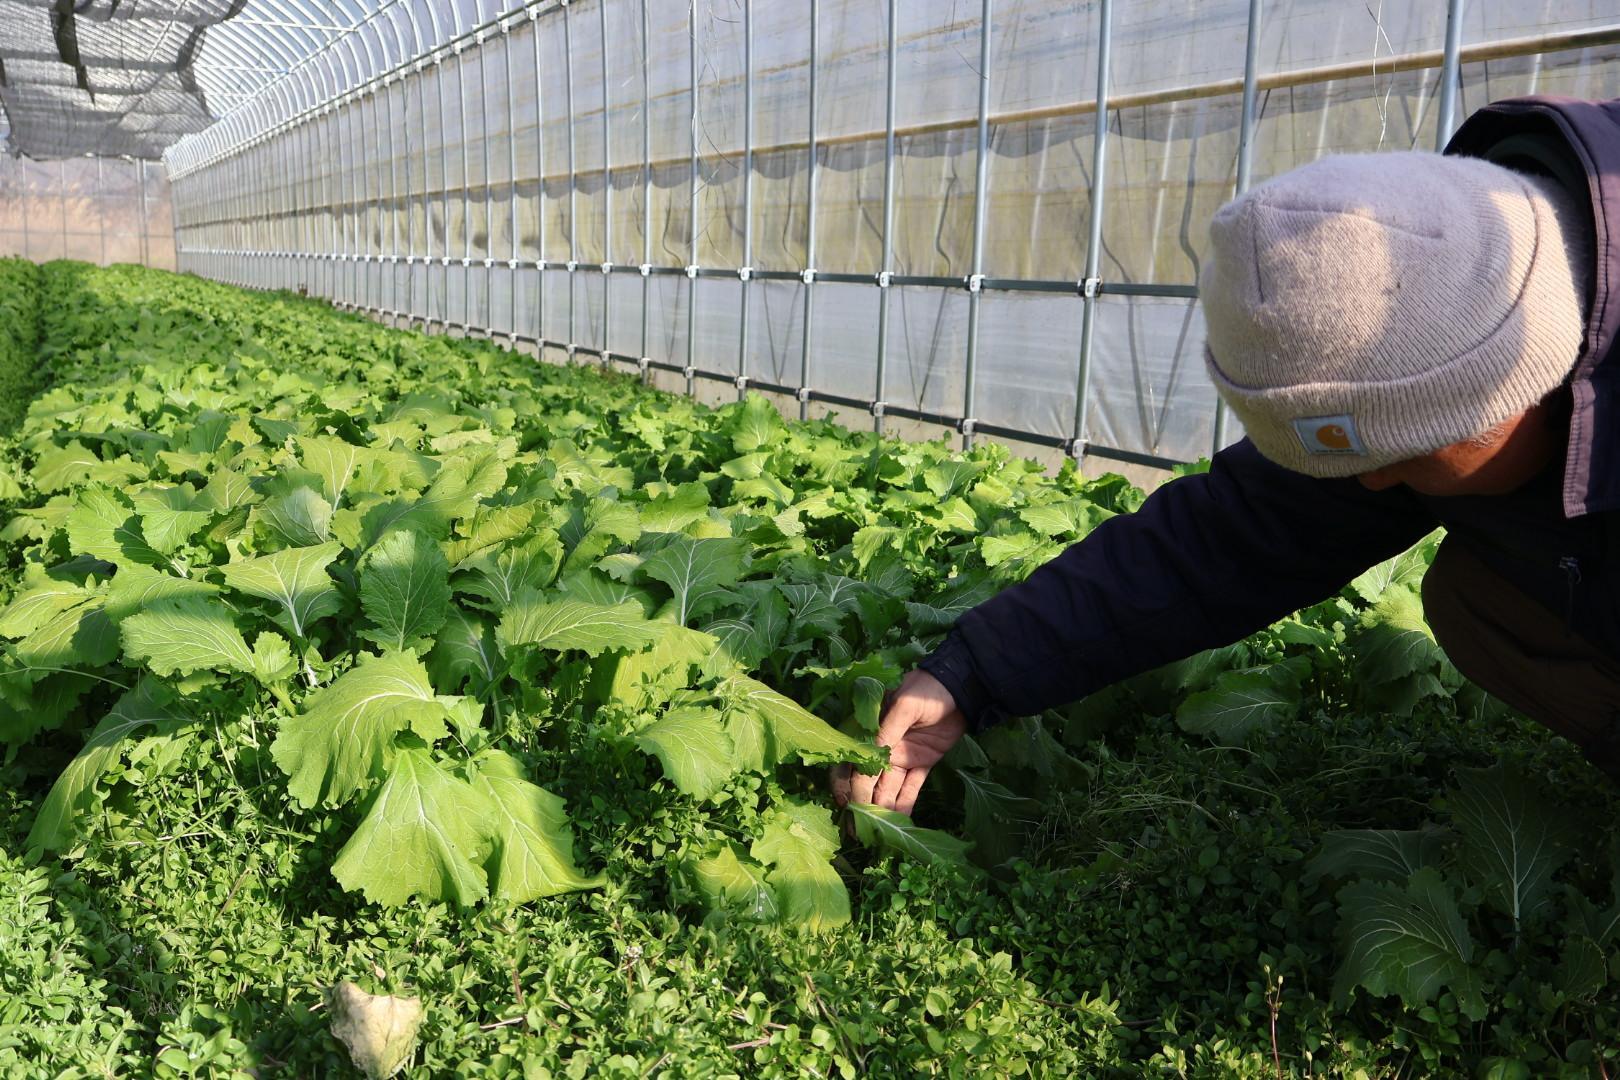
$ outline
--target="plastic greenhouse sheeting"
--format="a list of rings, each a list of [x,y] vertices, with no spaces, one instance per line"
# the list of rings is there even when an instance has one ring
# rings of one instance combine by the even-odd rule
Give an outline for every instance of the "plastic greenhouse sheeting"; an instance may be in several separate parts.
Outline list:
[[[807,0],[579,0],[522,7],[398,0],[270,79],[219,125],[170,147],[181,267],[245,284],[300,288],[381,314],[538,339],[551,355],[593,353],[711,381],[746,379],[837,403],[880,403],[889,412],[1019,432],[1055,445],[1082,435],[1081,450],[1166,461],[1195,458],[1241,433],[1217,428],[1215,396],[1204,374],[1195,286],[1209,217],[1237,188],[1251,4],[1246,0]],[[1452,96],[1451,124],[1489,99],[1539,90],[1603,98],[1620,94],[1620,13],[1595,0],[1488,0],[1347,4],[1334,0],[1259,3],[1247,158],[1254,183],[1325,153],[1435,147]],[[203,84],[221,77],[204,40],[196,68]],[[1108,82],[1098,95],[1107,10]],[[1449,63],[1459,75],[1451,96],[1442,84]]]

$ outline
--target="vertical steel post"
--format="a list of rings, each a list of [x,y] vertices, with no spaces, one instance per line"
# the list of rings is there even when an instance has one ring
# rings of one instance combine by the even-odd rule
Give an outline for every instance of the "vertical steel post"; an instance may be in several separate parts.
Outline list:
[[[457,30],[458,36],[455,43],[455,52],[460,129],[461,191],[463,207],[461,221],[463,236],[463,310],[462,329],[464,338],[470,336],[472,318],[471,273],[472,241],[471,212],[470,156],[468,143],[470,138],[466,88],[467,76],[466,41],[460,37],[459,9],[456,9]]]
[[[601,266],[603,297],[599,360],[604,370],[611,366],[610,328],[613,254],[612,250],[613,198],[611,143],[607,14],[607,0],[598,0],[601,62],[603,205],[604,216]]]
[[[441,233],[440,256],[441,282],[439,324],[448,329],[449,221],[449,152],[445,121],[446,115],[444,53],[445,38],[439,23],[436,5],[430,3],[426,6],[433,23],[435,38],[435,50],[432,58],[438,109],[438,134],[440,145],[441,173]],[[425,201],[427,235],[427,325],[433,321],[431,296],[433,276],[431,269],[431,212]]]
[[[642,133],[643,151],[642,174],[642,260],[640,268],[642,285],[639,352],[641,380],[645,383],[649,377],[649,334],[650,270],[652,248],[651,231],[652,218],[651,207],[652,190],[650,137],[651,127],[650,111],[651,101],[651,58],[650,23],[648,13],[648,0],[640,0],[640,14],[643,55],[642,62]]]
[[[884,428],[884,414],[888,352],[889,315],[893,250],[896,143],[896,120],[897,48],[898,36],[897,13],[900,0],[887,0],[885,104],[884,178],[880,269],[876,277],[879,293],[876,372],[873,405],[874,431],[881,434]]]
[[[1249,0],[1243,92],[1235,184],[1235,195],[1242,195],[1250,187],[1257,107],[1257,58],[1261,24],[1261,0]],[[1212,456],[1224,448],[1227,438],[1228,411],[1224,400],[1217,396],[1211,452]]]
[[[579,256],[578,243],[576,148],[576,120],[573,87],[573,55],[571,33],[570,5],[566,0],[562,1],[562,17],[564,40],[565,97],[564,102],[567,126],[566,148],[568,179],[568,227],[569,255],[567,263],[568,300],[567,349],[568,363],[573,363],[577,343],[576,304],[577,297],[576,274]]]
[[[742,261],[738,271],[740,299],[738,361],[738,400],[746,396],[749,350],[750,282],[753,270],[753,231],[752,210],[754,119],[754,81],[752,0],[743,0],[744,70],[744,155],[742,169],[742,214],[743,218]]]
[[[1449,141],[1455,125],[1456,101],[1460,78],[1460,54],[1462,30],[1463,0],[1447,0],[1447,26],[1441,77],[1441,89],[1435,149],[1442,152]]]
[[[517,325],[519,233],[516,180],[516,152],[515,109],[513,93],[514,72],[511,39],[512,28],[517,25],[515,21],[506,26],[503,36],[503,51],[508,157],[508,201],[510,254],[508,262],[509,302],[509,344],[515,348],[518,329]]]
[[[1086,443],[1090,394],[1090,379],[1095,313],[1098,292],[1103,214],[1105,210],[1105,183],[1107,132],[1107,110],[1112,27],[1112,0],[1099,0],[1098,64],[1091,202],[1084,278],[1081,284],[1082,316],[1076,405],[1071,452],[1077,462],[1083,459]]]
[[[819,51],[819,0],[810,0],[810,36],[808,60],[806,247],[805,266],[802,272],[804,287],[799,388],[799,419],[808,420],[813,334],[817,212],[818,170],[818,125],[817,111]]]
[[[961,428],[963,450],[972,448],[976,397],[977,353],[982,296],[984,236],[988,205],[987,197],[989,154],[988,119],[991,84],[990,64],[993,0],[982,0],[979,60],[979,87],[976,138],[976,178],[970,272],[967,279],[969,302],[966,350],[963,418]]]
[[[492,115],[488,98],[487,62],[488,40],[481,31],[478,38],[478,67],[480,83],[480,116],[483,175],[483,197],[485,212],[486,239],[484,263],[485,271],[484,313],[481,320],[486,337],[493,338],[494,249],[493,244],[493,187],[491,179],[490,138],[489,122]],[[504,39],[504,26],[501,31]]]
[[[537,280],[535,325],[538,357],[543,359],[545,350],[545,313],[546,233],[545,164],[542,56],[538,7],[530,8],[534,38],[533,45],[536,79],[537,224]]]
[[[400,254],[399,217],[402,207],[399,184],[399,149],[394,118],[392,80],[384,83],[388,130],[389,184],[389,209],[387,215],[389,233],[387,266],[389,282],[387,292],[391,321],[397,326],[400,312],[398,259]],[[400,95],[400,130],[405,133],[406,182],[408,187],[409,151],[408,129],[405,124],[405,75],[399,75]],[[399,66],[407,60],[401,36],[390,12],[389,28],[396,45]]]
[[[148,215],[146,162],[145,158],[136,160],[139,190],[139,211],[140,217],[139,250],[142,266],[150,266],[150,237]]]
[[[696,346],[696,319],[698,272],[698,178],[699,174],[698,117],[697,0],[689,0],[689,48],[690,86],[689,109],[690,143],[689,204],[690,215],[689,230],[689,261],[686,271],[688,283],[687,336],[686,348],[685,389],[688,396],[694,394]]]

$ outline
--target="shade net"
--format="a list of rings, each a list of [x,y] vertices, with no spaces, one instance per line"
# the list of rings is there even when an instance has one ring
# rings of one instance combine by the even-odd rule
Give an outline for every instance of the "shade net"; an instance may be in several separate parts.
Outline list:
[[[153,159],[179,136],[206,128],[213,120],[206,97],[195,79],[194,63],[206,29],[231,17],[242,7],[243,0],[0,0],[0,97],[9,123],[8,148],[37,160],[92,154]]]

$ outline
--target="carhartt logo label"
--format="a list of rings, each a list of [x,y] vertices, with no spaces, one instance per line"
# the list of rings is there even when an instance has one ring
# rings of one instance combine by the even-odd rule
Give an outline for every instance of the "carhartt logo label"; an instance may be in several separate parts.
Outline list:
[[[1310,454],[1344,454],[1365,455],[1365,449],[1358,436],[1353,419],[1347,414],[1334,416],[1294,419],[1293,424],[1304,449]]]

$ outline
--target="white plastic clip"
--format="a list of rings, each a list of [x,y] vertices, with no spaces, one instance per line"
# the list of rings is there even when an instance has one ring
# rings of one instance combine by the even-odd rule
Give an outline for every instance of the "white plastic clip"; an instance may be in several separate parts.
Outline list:
[[[495,260],[487,257],[482,260],[483,267],[492,268],[494,264]]]
[[[695,380],[697,368],[689,365],[681,370],[685,378],[689,381]]]
[[[565,264],[566,270],[571,273],[575,272],[578,268],[578,264],[576,260],[570,259]]]
[[[812,391],[810,387],[800,387],[795,392],[795,399],[801,403],[810,403]]]
[[[970,274],[966,280],[966,285],[967,291],[971,294],[975,294],[980,293],[986,276],[982,274]],[[965,435],[971,432],[964,432]]]
[[[699,272],[699,267],[695,264],[685,266],[685,273],[689,280],[696,280]]]
[[[965,436],[971,437],[975,432],[977,421],[973,418],[964,418],[958,424],[958,430]]]
[[[881,400],[870,402],[869,410],[874,417],[882,418],[885,414],[886,406],[886,402]]]
[[[737,272],[739,280],[743,282],[747,282],[752,279],[753,271],[753,267],[744,266],[738,268]]]
[[[737,376],[735,380],[736,389],[740,392],[746,391],[749,381],[748,376]]]
[[[887,288],[891,286],[893,276],[892,272],[886,270],[878,272],[875,276],[875,280],[878,287],[883,288]]]
[[[511,270],[515,270],[519,268],[520,262],[516,259],[510,259],[506,261],[507,268]]]
[[[1097,277],[1088,277],[1080,280],[1078,284],[1078,290],[1081,296],[1086,299],[1093,299],[1097,297],[1100,291],[1101,279]]]
[[[602,274],[607,275],[612,273],[615,265],[611,262],[604,262],[600,264],[600,270]]]
[[[650,276],[652,268],[651,264],[643,263],[638,266],[639,275],[645,278]]]
[[[814,283],[817,271],[813,268],[807,268],[800,271],[800,279],[806,286]]]
[[[644,376],[648,371],[650,367],[650,357],[643,356],[637,359],[637,363],[638,371]]]

